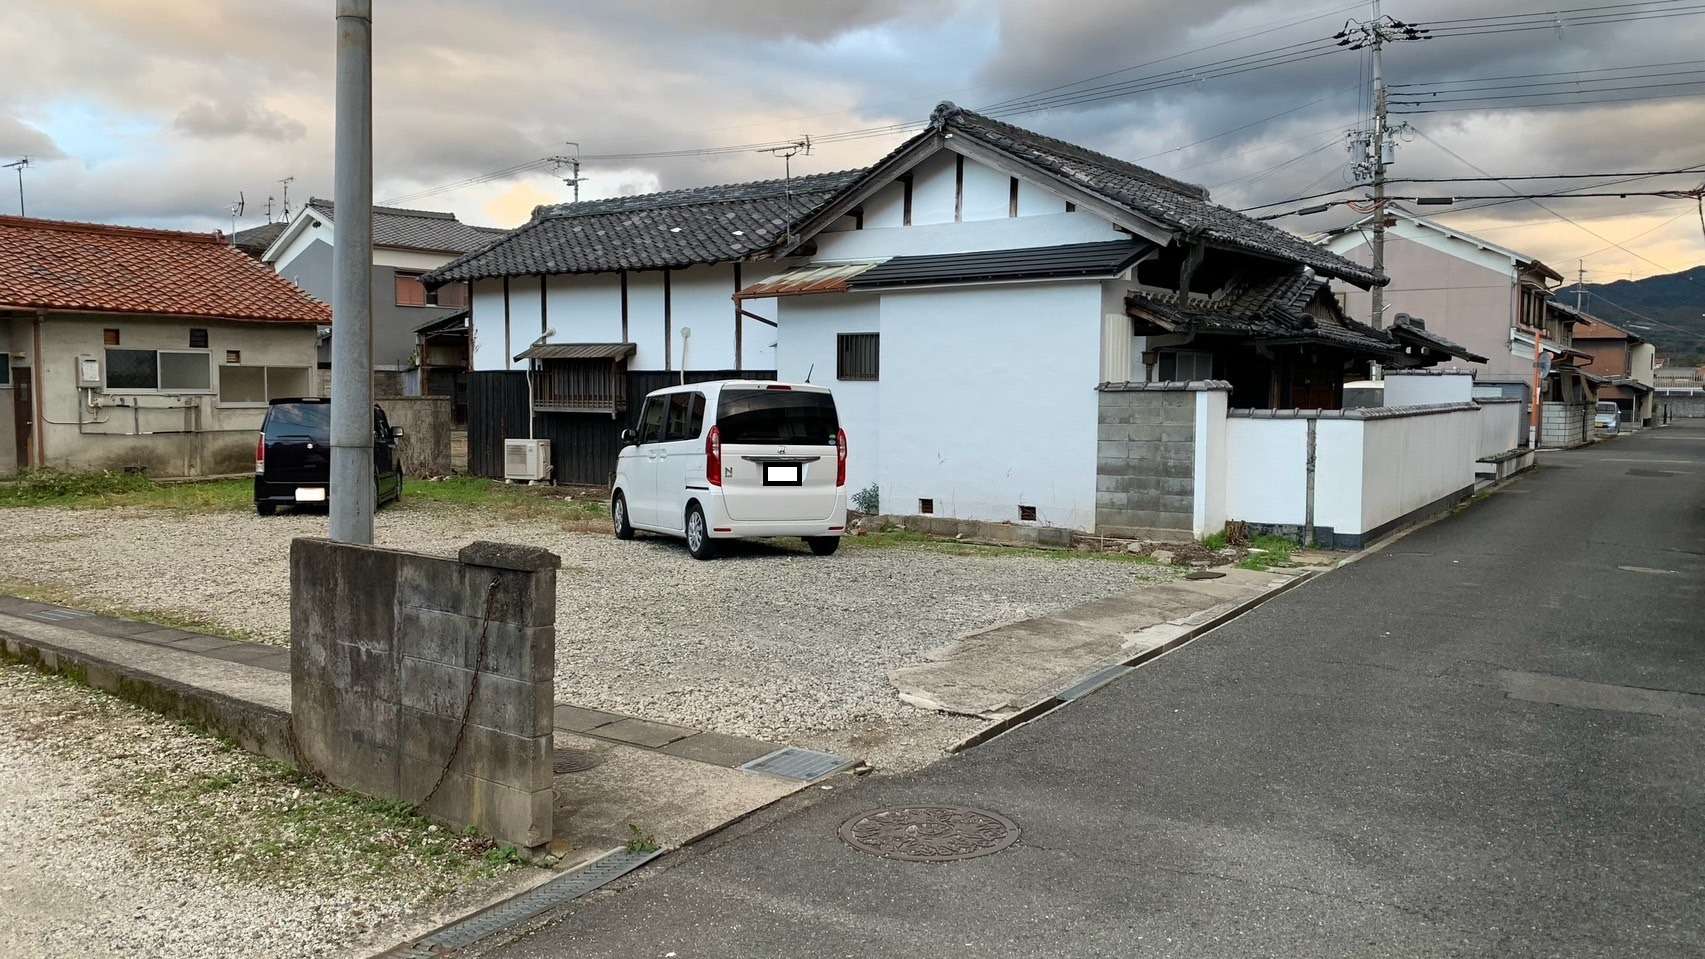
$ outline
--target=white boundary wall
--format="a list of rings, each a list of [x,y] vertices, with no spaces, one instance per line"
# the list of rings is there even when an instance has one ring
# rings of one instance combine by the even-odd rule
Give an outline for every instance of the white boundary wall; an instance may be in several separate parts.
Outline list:
[[[1504,453],[1519,447],[1525,434],[1525,404],[1518,399],[1511,398],[1506,400],[1484,399],[1476,400],[1476,405],[1480,407],[1479,430],[1479,442],[1477,448],[1477,459],[1482,459]]]

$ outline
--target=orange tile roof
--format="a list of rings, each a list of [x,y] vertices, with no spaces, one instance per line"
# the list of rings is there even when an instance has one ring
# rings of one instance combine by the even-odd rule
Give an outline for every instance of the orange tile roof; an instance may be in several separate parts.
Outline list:
[[[262,323],[330,324],[330,308],[229,243],[219,233],[194,233],[110,225],[0,216],[0,308],[126,313],[215,318]]]

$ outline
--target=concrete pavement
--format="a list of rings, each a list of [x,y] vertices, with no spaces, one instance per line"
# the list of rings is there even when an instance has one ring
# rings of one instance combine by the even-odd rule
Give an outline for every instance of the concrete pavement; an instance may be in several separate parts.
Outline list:
[[[662,860],[616,887],[583,900],[531,935],[487,954],[521,957],[982,956],[1700,956],[1705,944],[1705,424],[1687,423],[1543,458],[1536,472],[1456,515],[1290,593],[1038,721],[912,775],[856,783]],[[966,804],[1006,815],[1023,831],[1017,844],[993,856],[943,864],[888,861],[848,847],[836,834],[842,823],[884,805]]]

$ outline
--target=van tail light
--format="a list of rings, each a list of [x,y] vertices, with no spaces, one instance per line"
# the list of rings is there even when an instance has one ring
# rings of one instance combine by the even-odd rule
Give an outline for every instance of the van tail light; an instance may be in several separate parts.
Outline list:
[[[265,435],[262,433],[257,436],[257,442],[255,452],[255,475],[264,475],[265,471]]]
[[[722,483],[722,452],[719,426],[713,425],[707,434],[705,451],[706,455],[706,480],[711,486],[720,487]]]
[[[846,476],[848,448],[845,430],[838,428],[836,440],[837,450],[837,472],[836,487],[842,487],[846,486]]]

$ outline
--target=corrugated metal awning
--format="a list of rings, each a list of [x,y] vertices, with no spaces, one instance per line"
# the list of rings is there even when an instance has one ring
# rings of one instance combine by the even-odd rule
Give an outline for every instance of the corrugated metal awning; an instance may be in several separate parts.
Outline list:
[[[881,260],[861,263],[804,266],[789,270],[745,287],[735,294],[735,300],[821,293],[847,293],[851,279],[879,265]]]
[[[602,359],[614,361],[633,355],[637,349],[636,343],[548,343],[533,346],[515,356],[514,360],[533,359],[589,360]]]

